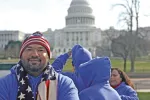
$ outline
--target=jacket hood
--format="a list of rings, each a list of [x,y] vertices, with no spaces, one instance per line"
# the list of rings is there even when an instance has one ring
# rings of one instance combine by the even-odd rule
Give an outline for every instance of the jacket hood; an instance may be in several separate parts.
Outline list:
[[[90,52],[85,48],[78,48],[78,49],[75,54],[73,58],[72,56],[72,60],[73,62],[72,61],[74,68],[75,66],[75,71],[79,66],[79,65],[88,61],[92,59],[92,56]]]
[[[72,48],[72,57],[73,59],[75,55],[79,48],[83,48],[81,45],[77,44]]]
[[[80,76],[82,79],[86,87],[90,87],[89,86],[99,83],[98,84],[108,83],[109,80],[111,75],[111,66],[110,59],[107,57],[97,57],[85,63],[80,65],[77,72],[81,75]]]

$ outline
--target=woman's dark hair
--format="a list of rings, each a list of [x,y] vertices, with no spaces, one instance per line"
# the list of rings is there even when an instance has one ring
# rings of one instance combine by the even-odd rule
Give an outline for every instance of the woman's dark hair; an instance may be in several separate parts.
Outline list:
[[[126,82],[124,83],[130,86],[134,89],[134,85],[131,80],[126,73],[118,68],[111,68],[111,73],[113,70],[117,70],[120,75],[121,79],[122,77],[122,82]]]

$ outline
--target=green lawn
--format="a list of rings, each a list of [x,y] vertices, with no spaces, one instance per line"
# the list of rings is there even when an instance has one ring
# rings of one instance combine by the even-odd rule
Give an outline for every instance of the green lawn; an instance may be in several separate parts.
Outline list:
[[[135,64],[135,72],[141,73],[145,72],[143,73],[150,73],[150,60],[145,60],[147,61],[141,60],[143,61],[136,61]],[[122,69],[123,69],[123,60],[117,59],[111,59],[111,61],[112,67],[116,67]],[[68,60],[64,68],[64,71],[72,71],[72,65],[71,61],[73,60],[69,59]],[[14,59],[10,60],[0,60],[0,64],[2,62],[18,62],[18,59]],[[131,71],[130,70],[130,61],[127,61],[127,72]],[[52,63],[54,59],[53,59],[49,61],[51,62]]]
[[[150,73],[150,61],[136,61],[135,64],[135,72],[137,72],[144,73],[142,72],[146,73]],[[111,61],[112,67],[116,67],[122,69],[123,69],[123,61],[121,60],[117,60],[111,59]],[[71,59],[69,59],[66,64],[64,68],[64,71],[68,71],[72,70],[72,68]],[[130,63],[131,62],[127,61],[127,72],[131,71],[130,70]]]
[[[144,61],[136,61],[135,64],[135,72],[145,72],[150,73],[150,61],[148,60]],[[123,69],[123,62],[124,64],[123,60],[120,60],[116,59],[118,60],[112,59],[111,60],[112,67],[116,67],[122,69]],[[127,72],[131,71],[130,70],[130,61],[127,61]]]
[[[139,100],[150,100],[150,92],[147,93],[143,92],[139,92],[138,94]]]

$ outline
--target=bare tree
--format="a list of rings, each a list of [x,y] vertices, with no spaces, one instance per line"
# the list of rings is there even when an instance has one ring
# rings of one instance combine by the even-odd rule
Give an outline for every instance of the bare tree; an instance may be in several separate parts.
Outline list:
[[[9,41],[7,45],[5,47],[5,53],[6,51],[5,55],[6,59],[8,57],[12,57],[16,58],[19,57],[18,51],[19,52],[20,51],[21,43],[20,41],[16,41],[10,40],[12,41]]]
[[[122,22],[126,24],[127,26],[128,32],[129,30],[132,34],[133,28],[133,20],[134,12],[133,14],[134,10],[133,6],[134,6],[133,0],[122,0],[126,2],[122,3],[120,3],[112,5],[112,8],[118,7],[122,7],[124,9],[121,13],[120,11],[119,18],[118,22],[121,23]]]
[[[140,1],[138,0],[134,0],[135,15],[136,25],[136,34],[140,33],[138,32],[139,26],[139,13],[140,5]]]
[[[132,39],[131,43],[130,54],[131,66],[131,70],[129,71],[134,72],[134,68],[136,56],[136,50],[137,50],[139,46],[138,42],[139,44],[138,40],[139,41],[137,37],[139,34],[139,29],[138,31],[139,27],[139,11],[140,5],[138,4],[140,4],[139,0],[132,0],[134,11],[135,18],[136,24],[136,30],[135,34],[132,33],[131,35]]]
[[[130,41],[128,40],[129,36],[128,34],[123,34],[125,35],[121,34],[120,36],[112,40],[111,47],[112,53],[116,56],[122,57],[124,62],[124,66],[123,64],[124,68],[125,73],[126,71],[126,64],[129,53],[129,45],[128,45]]]
[[[130,71],[133,72],[134,72],[134,66],[136,55],[136,49],[137,47],[135,46],[138,46],[137,41],[139,41],[135,39],[137,39],[133,31],[133,20],[135,19],[133,19],[135,15],[136,27],[136,35],[138,35],[139,31],[138,33],[139,17],[139,6],[140,8],[139,3],[140,3],[139,0],[123,0],[126,2],[122,3],[121,3],[113,5],[113,8],[119,6],[124,8],[124,12],[123,10],[119,15],[119,17],[122,19],[119,19],[119,22],[124,21],[125,24],[126,22],[128,33],[130,33],[130,40],[131,38],[130,42],[130,46],[129,47],[131,48],[128,48],[130,52],[129,55],[130,55],[131,67]]]
[[[111,27],[108,29],[103,31],[102,34],[102,38],[103,38],[101,42],[101,46],[97,48],[100,49],[97,51],[101,52],[101,55],[100,56],[106,55],[104,56],[108,55],[106,56],[111,56],[112,53],[111,50],[112,52],[111,48],[111,44],[113,39],[118,37],[120,35],[120,31],[115,29],[112,27]]]
[[[117,56],[122,57],[124,61],[124,70],[126,73],[126,62],[128,58],[128,55],[130,58],[131,49],[133,45],[130,45],[130,42],[131,44],[133,38],[135,38],[135,40],[138,40],[136,44],[135,43],[136,47],[135,45],[136,48],[134,52],[134,53],[136,56],[140,56],[144,54],[147,55],[148,53],[149,46],[148,45],[148,41],[147,41],[143,38],[138,36],[135,34],[131,35],[130,33],[125,33],[127,34],[122,34],[117,38],[113,39],[111,46],[111,49],[114,55]]]

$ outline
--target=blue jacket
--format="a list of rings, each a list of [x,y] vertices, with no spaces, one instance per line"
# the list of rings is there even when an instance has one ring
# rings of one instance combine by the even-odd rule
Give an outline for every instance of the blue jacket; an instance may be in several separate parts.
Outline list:
[[[72,62],[75,69],[76,71],[80,65],[80,64],[87,62],[87,61],[92,60],[92,55],[90,51],[88,51],[86,48],[79,48],[76,51],[72,52]],[[74,53],[75,53],[75,54]],[[74,54],[74,55],[73,54]]]
[[[82,80],[79,75],[78,73],[74,72],[62,72],[63,75],[67,76],[72,79],[74,83],[78,90],[78,92],[83,91],[81,90],[85,89],[85,87]]]
[[[76,72],[80,64],[84,63],[92,59],[92,55],[91,54],[88,50],[84,48],[79,45],[75,45],[72,50],[72,62],[74,66],[75,71],[73,72],[62,72],[62,70],[66,62],[69,57],[69,55],[67,53],[63,54],[56,58],[54,62],[53,61],[52,65],[57,72],[60,72],[64,75],[70,77],[73,81],[79,92],[85,88],[85,87],[81,78],[80,79],[80,75]]]
[[[80,65],[78,69],[78,74],[79,72],[80,76],[82,79],[86,87],[86,89],[82,90],[79,94],[79,96],[80,100],[121,100],[121,99],[118,93],[110,86],[109,82],[111,71],[111,66],[109,58],[105,57],[102,58],[98,57],[86,63]]]
[[[118,93],[120,96],[122,100],[139,100],[136,92],[133,88],[127,85],[123,82],[119,85],[119,86],[114,89],[118,92]]]
[[[77,44],[73,46],[72,51],[72,59],[74,59],[76,52],[81,48],[83,48],[81,45]]]
[[[15,71],[12,69],[11,68],[11,73],[4,77],[0,79],[0,100],[16,100],[17,96],[18,87],[18,83]],[[57,100],[79,100],[78,96],[78,92],[72,80],[69,78],[61,74],[58,74],[58,88],[57,92],[58,90]],[[29,77],[29,82],[33,91],[32,91],[35,98],[35,93],[37,90],[37,84],[40,82],[41,78],[42,75],[38,76],[40,77],[35,77],[28,75]]]
[[[69,57],[68,53],[64,53],[66,54],[63,54],[57,57],[51,65],[52,65],[55,70],[55,71],[59,73],[62,72],[64,65],[65,67],[66,61],[67,61]]]

